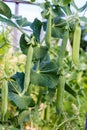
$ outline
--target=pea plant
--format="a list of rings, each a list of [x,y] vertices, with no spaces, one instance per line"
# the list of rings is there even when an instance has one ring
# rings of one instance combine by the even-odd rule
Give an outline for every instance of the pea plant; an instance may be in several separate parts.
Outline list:
[[[86,45],[84,38],[86,35],[87,30],[86,25],[87,19],[84,14],[82,17],[79,13],[86,10],[87,6],[87,2],[82,8],[78,8],[73,0],[62,1],[58,0],[52,0],[51,2],[47,0],[40,4],[35,1],[30,1],[29,4],[34,4],[41,7],[42,9],[41,15],[44,19],[44,21],[40,21],[39,19],[35,18],[33,22],[30,22],[25,18],[21,16],[17,16],[13,15],[10,9],[4,2],[0,1],[0,21],[5,23],[9,26],[16,28],[21,32],[21,36],[19,41],[19,45],[22,53],[26,56],[25,71],[21,71],[17,72],[12,75],[9,74],[9,68],[5,60],[4,65],[4,73],[1,79],[2,84],[1,85],[1,93],[0,124],[0,128],[3,128],[7,130],[34,130],[32,129],[39,130],[65,130],[63,129],[73,130],[73,128],[77,130],[81,130],[85,128],[85,122],[86,118],[85,118],[87,107],[85,104],[86,103],[87,83],[87,71],[86,60],[87,56],[86,49]],[[32,31],[32,34],[29,34],[24,31],[23,27],[30,27]],[[72,50],[70,52],[67,50],[67,46],[68,42]],[[43,39],[41,39],[41,29],[44,33]],[[82,43],[85,43],[85,48],[84,48]]]

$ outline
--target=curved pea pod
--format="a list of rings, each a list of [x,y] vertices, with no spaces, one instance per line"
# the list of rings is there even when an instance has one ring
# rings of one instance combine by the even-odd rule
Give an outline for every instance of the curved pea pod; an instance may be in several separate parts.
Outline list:
[[[76,66],[78,66],[79,62],[79,50],[80,46],[81,32],[81,27],[78,25],[76,25],[74,33],[73,43],[72,56],[73,61]]]
[[[22,93],[24,94],[27,90],[29,86],[30,80],[30,74],[32,62],[33,52],[33,48],[31,44],[28,49],[26,61],[25,70],[25,74],[24,85],[24,89]]]
[[[50,48],[51,38],[51,28],[52,24],[51,26],[52,22],[52,18],[51,13],[49,13],[49,17],[48,18],[46,31],[45,38],[45,42],[48,48]]]
[[[64,76],[60,76],[59,78],[59,82],[57,87],[57,91],[56,104],[56,110],[58,115],[60,115],[62,110],[63,101],[64,93],[65,79],[65,77]]]
[[[6,80],[3,80],[2,87],[2,104],[1,108],[2,112],[2,121],[6,120],[5,119],[6,114],[8,105],[8,84]]]

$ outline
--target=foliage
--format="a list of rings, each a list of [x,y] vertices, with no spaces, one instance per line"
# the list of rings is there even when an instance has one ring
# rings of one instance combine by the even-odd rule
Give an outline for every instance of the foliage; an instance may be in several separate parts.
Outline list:
[[[17,60],[14,67],[10,65],[14,64],[12,60],[10,64],[9,52],[7,55],[6,49],[3,55],[3,42],[7,42],[6,36],[5,38],[2,32],[1,37],[1,49],[2,49],[1,53],[3,58],[2,63],[4,64],[3,67],[2,78],[0,79],[1,83],[0,94],[0,101],[2,108],[0,111],[0,118],[1,126],[0,124],[1,129],[14,130],[22,129],[27,130],[27,128],[31,129],[40,130],[55,130],[62,129],[60,130],[67,129],[69,130],[74,129],[79,130],[83,130],[85,126],[85,122],[86,118],[85,118],[87,107],[86,103],[87,85],[87,60],[86,44],[84,49],[83,44],[85,44],[84,36],[86,36],[86,23],[87,21],[84,15],[81,17],[79,13],[85,10],[86,4],[80,9],[75,5],[74,0],[61,1],[59,0],[52,0],[51,2],[47,1],[39,5],[42,9],[41,15],[45,19],[45,23],[41,21],[36,18],[32,23],[28,21],[20,16],[15,16],[11,14],[11,10],[5,3],[1,2],[2,8],[0,6],[0,20],[10,26],[15,27],[22,32],[20,39],[20,48],[23,54],[19,53],[13,56],[18,59]],[[23,27],[28,27],[28,25],[31,29],[33,34],[29,35],[23,31]],[[68,41],[70,45],[73,50],[73,54],[70,55],[66,49]],[[45,33],[42,40],[40,37],[42,26]],[[80,30],[76,38],[76,33],[75,28],[76,30],[77,24]],[[24,57],[24,62],[19,61],[20,58],[22,60],[21,56]],[[74,59],[77,58],[78,64],[75,64]],[[73,13],[72,6],[77,13]],[[74,44],[77,44],[78,49],[77,51]],[[6,93],[8,97],[2,97]],[[6,8],[8,11],[7,15],[5,12]],[[59,43],[62,39],[61,45],[60,47]],[[5,90],[8,90],[7,94]],[[6,107],[8,109],[2,109]],[[12,21],[15,19],[16,22]],[[25,61],[25,56],[26,58],[26,64]],[[32,3],[36,1],[31,1]],[[79,37],[79,42],[77,41]]]

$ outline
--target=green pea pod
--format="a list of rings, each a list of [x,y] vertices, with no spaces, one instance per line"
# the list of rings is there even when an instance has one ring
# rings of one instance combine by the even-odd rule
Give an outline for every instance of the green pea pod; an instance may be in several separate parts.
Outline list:
[[[8,105],[8,85],[6,80],[3,80],[2,87],[2,108],[1,106],[2,110],[2,121],[6,120],[5,119],[6,114]]]
[[[23,94],[26,92],[29,86],[30,80],[30,74],[32,62],[33,52],[33,48],[31,44],[28,49],[26,61],[25,70],[25,74],[24,85],[24,89],[22,93]]]
[[[44,120],[45,120],[45,109],[44,107],[41,113],[41,119]]]
[[[50,108],[50,104],[48,104],[46,108],[46,120],[49,121],[50,121],[50,112],[51,114]]]
[[[74,33],[73,43],[72,56],[73,61],[76,66],[78,66],[79,62],[79,50],[80,46],[81,32],[81,27],[78,25],[76,25]]]
[[[64,55],[65,55],[66,47],[69,36],[69,32],[67,30],[66,33],[65,33],[63,38],[61,48],[60,46],[60,51],[58,61],[58,65],[61,66],[63,61]]]
[[[51,38],[51,28],[52,24],[51,26],[52,21],[51,23],[52,19],[51,13],[49,13],[49,18],[48,18],[46,31],[45,38],[45,42],[48,48],[50,48]]]
[[[65,81],[65,77],[64,76],[60,76],[59,78],[59,82],[57,88],[57,92],[56,105],[57,114],[60,115],[61,113],[63,103],[64,91]]]

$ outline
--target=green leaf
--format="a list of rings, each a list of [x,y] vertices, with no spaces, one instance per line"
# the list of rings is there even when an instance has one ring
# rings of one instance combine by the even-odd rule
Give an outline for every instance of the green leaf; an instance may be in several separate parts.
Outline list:
[[[18,28],[18,26],[11,20],[4,17],[0,16],[0,20],[1,22],[5,22],[7,25]]]
[[[22,27],[31,26],[31,22],[28,21],[27,18],[22,18],[21,16],[21,18],[16,20],[17,24]]]
[[[86,24],[87,22],[87,17],[83,16],[84,17],[79,17],[81,21],[85,22]]]
[[[56,26],[60,28],[64,27],[63,28],[67,25],[67,23],[65,19],[58,16],[56,17],[55,17],[53,21],[55,25]]]
[[[78,9],[80,13],[81,12],[85,10],[86,8],[87,10],[87,1],[84,6]]]
[[[20,126],[23,122],[29,121],[29,114],[30,116],[29,110],[23,110],[25,111],[21,112],[18,118],[18,122]]]
[[[0,59],[1,61],[3,57],[7,52],[10,46],[9,41],[8,43],[8,39],[7,36],[9,35],[5,33],[7,32],[1,32],[0,35]]]
[[[53,75],[53,73],[57,74],[58,67],[55,61],[43,61],[40,65],[40,72],[43,73],[52,73]]]
[[[23,54],[27,55],[27,53],[29,45],[26,43],[28,43],[25,39],[25,34],[22,34],[20,38],[20,47]]]
[[[72,0],[59,0],[59,4],[60,6],[64,6],[68,5],[71,1]]]
[[[57,38],[63,38],[63,37],[65,30],[58,27],[52,27],[52,37]]]
[[[45,55],[46,55],[48,50],[46,46],[40,46],[40,44],[39,44],[32,49],[34,49],[33,56],[33,60],[43,59],[41,58],[45,57]],[[22,34],[20,40],[20,47],[24,55],[25,54],[26,55],[28,50],[29,44],[28,46],[26,39],[25,41],[25,36],[26,35]]]
[[[55,6],[55,9],[53,5],[52,11],[53,17],[59,17],[57,16],[62,17],[66,16],[65,15],[65,14],[61,7],[59,6]]]
[[[16,106],[20,109],[25,109],[29,107],[33,107],[34,105],[34,101],[31,97],[23,95],[23,97],[21,94],[19,95],[15,93],[11,92],[9,92],[9,100],[14,102]]]
[[[12,16],[11,10],[10,9],[4,2],[0,1],[0,14],[1,14],[7,17],[7,18],[11,18]]]
[[[42,46],[36,45],[38,46],[34,47],[34,51],[33,58],[35,60],[39,60],[45,57],[48,51],[48,48],[46,46]]]
[[[53,75],[39,73],[39,74],[33,71],[32,70],[31,77],[31,83],[35,85],[46,87],[52,88],[56,88],[55,87],[57,84],[57,76],[51,76]]]
[[[40,41],[40,36],[41,28],[42,24],[41,21],[36,18],[31,25],[32,26],[30,26],[33,31],[33,33],[39,43]]]
[[[56,5],[64,6],[68,5],[71,1],[72,0],[52,0],[53,4]]]
[[[12,76],[10,81],[8,82],[8,86],[9,92],[21,93],[24,87],[24,73],[23,72],[21,73],[17,72],[16,74]]]

